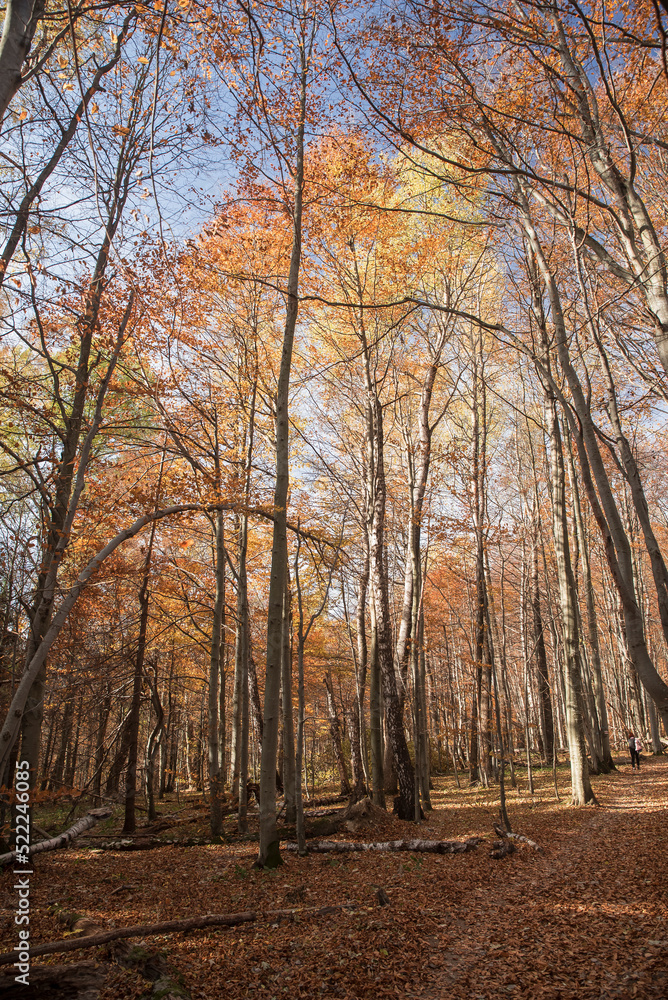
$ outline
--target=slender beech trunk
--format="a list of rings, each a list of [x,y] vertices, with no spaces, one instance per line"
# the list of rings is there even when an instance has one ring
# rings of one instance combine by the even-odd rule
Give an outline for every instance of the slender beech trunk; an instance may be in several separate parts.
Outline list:
[[[248,610],[246,561],[247,541],[247,515],[239,515],[236,519],[237,537],[238,541],[237,552],[235,648],[231,719],[230,772],[231,789],[233,794],[238,794],[241,747],[241,718],[243,695],[243,680],[246,633],[246,617]]]
[[[305,701],[304,650],[305,644],[303,608],[298,577],[298,569],[296,565],[295,570],[295,577],[298,596],[298,613],[299,617],[298,628],[297,658],[298,680],[298,719],[295,763],[296,777],[295,794],[296,816],[296,828],[298,852],[301,856],[307,854],[302,786],[302,774],[304,762],[304,743],[306,708]]]
[[[76,771],[79,752],[79,742],[83,709],[83,699],[81,695],[78,700],[76,716],[76,724],[73,735],[69,743],[65,774],[65,786],[73,788],[76,782]]]
[[[244,698],[248,691],[249,621],[248,591],[246,562],[247,552],[248,524],[247,516],[242,514],[239,520],[238,533],[238,559],[235,640],[235,660],[232,715],[230,765],[230,773],[232,792],[240,795],[241,789],[240,781],[241,761],[243,754],[242,718]]]
[[[658,716],[654,702],[645,690],[646,704],[646,712],[649,722],[653,754],[658,755],[663,754],[663,748],[660,735]]]
[[[295,745],[292,688],[292,599],[288,573],[284,597],[283,638],[283,645],[281,665],[281,689],[283,736],[283,763],[282,776],[283,780],[286,823],[293,824],[296,820],[296,803],[295,788],[296,780]]]
[[[587,618],[587,634],[591,656],[592,683],[596,704],[601,746],[601,768],[606,774],[615,769],[611,751],[608,716],[603,680],[599,634],[599,628],[591,570],[588,539],[585,530],[579,495],[575,497],[576,511],[576,524],[580,539],[583,587],[585,595]]]
[[[340,791],[342,795],[351,796],[352,789],[346,767],[345,755],[343,749],[341,725],[336,707],[331,672],[327,670],[324,679],[330,734],[340,781]]]
[[[357,696],[353,705],[346,714],[351,750],[352,781],[350,795],[353,802],[358,801],[367,795],[367,791],[363,760]]]
[[[249,641],[248,650],[249,691],[251,711],[257,744],[261,748],[263,736],[263,708],[260,696],[256,665],[252,652],[252,648]]]
[[[223,784],[221,772],[221,757],[219,744],[220,728],[220,691],[223,656],[222,652],[224,640],[225,616],[225,530],[224,513],[222,509],[217,512],[214,521],[215,578],[215,592],[210,650],[208,696],[208,778],[210,802],[210,830],[212,838],[219,838],[222,834],[222,806]]]
[[[543,625],[538,566],[538,552],[539,540],[538,525],[534,521],[531,542],[531,605],[535,659],[543,750],[543,762],[551,766],[554,752],[554,728],[552,702],[548,672],[546,649]]]
[[[131,718],[129,713],[119,726],[119,745],[108,772],[105,788],[106,795],[114,795],[118,793],[120,784],[120,780],[127,758],[130,740],[130,730]]]
[[[73,691],[68,691],[65,696],[62,722],[60,732],[60,743],[58,753],[51,772],[48,788],[53,789],[62,786],[64,782],[65,764],[68,742],[72,734],[72,724],[74,713],[74,695]]]
[[[274,868],[281,863],[276,824],[276,772],[278,745],[284,594],[288,563],[287,536],[287,509],[289,482],[289,388],[294,338],[299,306],[299,278],[301,261],[306,102],[309,67],[304,37],[299,48],[299,118],[294,138],[295,154],[292,246],[287,288],[287,306],[279,375],[275,401],[276,455],[276,477],[273,508],[274,515],[267,627],[267,646],[260,787],[260,836],[258,866]]]
[[[418,735],[421,767],[420,772],[420,787],[422,802],[426,811],[432,809],[430,790],[432,786],[431,781],[431,746],[429,726],[427,676],[424,634],[424,614],[422,598],[424,592],[421,587],[421,597],[418,612],[418,660],[417,664],[419,701],[420,711],[418,723]]]
[[[367,778],[366,745],[364,727],[364,704],[367,674],[366,607],[366,592],[368,584],[368,560],[366,558],[360,580],[360,587],[356,619],[357,639],[354,643],[347,603],[345,582],[342,574],[341,581],[341,596],[355,672],[355,694],[353,704],[346,714],[350,739],[352,775],[352,801],[358,801],[367,794]]]
[[[129,738],[125,793],[125,805],[123,834],[135,833],[136,827],[136,802],[138,751],[142,685],[147,635],[150,598],[149,586],[152,555],[156,524],[155,520],[152,525],[144,564],[142,580],[139,596],[140,619],[133,677],[133,684],[128,726]]]
[[[247,820],[248,800],[250,729],[250,696],[249,673],[250,651],[250,622],[246,607],[245,622],[245,634],[243,656],[244,669],[242,679],[242,692],[239,773],[239,790],[238,829],[240,834],[247,834],[248,826]]]
[[[370,688],[370,738],[372,781],[372,797],[374,804],[381,808],[385,808],[384,778],[383,771],[382,705],[382,695],[380,669],[378,654],[377,629],[374,599],[372,594],[370,605],[371,631],[371,638],[369,654]]]
[[[444,415],[447,407],[443,408],[433,424],[429,418],[434,388],[448,334],[448,326],[442,326],[433,342],[429,344],[430,361],[425,374],[420,396],[417,424],[417,443],[413,442],[410,429],[404,420],[401,405],[400,409],[408,478],[408,486],[411,512],[405,570],[403,603],[396,650],[397,671],[400,676],[405,676],[406,644],[410,641],[409,656],[414,695],[414,734],[416,778],[416,795],[419,800],[420,792],[426,807],[431,808],[429,798],[429,760],[424,661],[422,646],[418,634],[422,626],[421,531],[426,490],[429,477],[433,431]],[[420,804],[415,801],[415,815],[419,820]]]
[[[481,333],[471,332],[472,387],[471,408],[472,427],[471,431],[472,485],[471,505],[475,547],[475,598],[476,602],[474,652],[474,693],[471,717],[471,750],[469,766],[471,783],[483,782],[487,785],[489,757],[489,743],[486,725],[489,714],[484,712],[483,681],[488,669],[486,661],[487,639],[486,633],[488,614],[486,580],[485,576],[486,452],[487,421],[486,392],[482,354]]]
[[[43,791],[47,789],[49,783],[48,778],[50,774],[56,735],[56,712],[52,711],[48,730],[46,747],[43,760],[42,769],[43,778],[39,790]]]
[[[415,780],[404,731],[402,714],[396,678],[392,642],[392,630],[390,614],[384,531],[386,504],[386,490],[384,460],[384,439],[382,406],[371,377],[367,351],[366,377],[369,400],[368,412],[371,417],[371,439],[373,444],[374,462],[372,468],[374,480],[373,501],[369,551],[370,555],[370,584],[374,602],[376,631],[376,648],[381,677],[387,737],[392,749],[394,766],[399,786],[399,793],[395,807],[401,819],[412,819],[414,814]]]
[[[102,771],[105,758],[104,744],[111,710],[111,684],[107,678],[103,696],[98,708],[98,724],[96,732],[95,741],[94,774],[92,789],[93,794],[96,798],[99,806],[101,802],[101,789]]]
[[[368,651],[366,629],[366,614],[369,573],[368,535],[364,529],[362,536],[364,547],[364,558],[363,567],[359,580],[359,593],[356,614],[357,636],[357,660],[356,683],[358,724],[364,781],[366,788],[370,787],[366,734],[365,700],[368,666]]]
[[[475,583],[476,597],[475,656],[475,710],[472,714],[471,729],[471,743],[473,754],[470,767],[470,777],[472,783],[488,784],[489,740],[486,726],[489,713],[484,711],[485,705],[485,681],[488,669],[487,656],[487,619],[488,615],[487,594],[484,566],[483,540],[480,535],[476,541],[476,579]]]
[[[174,773],[174,766],[172,762],[172,745],[174,741],[174,717],[173,688],[175,665],[175,657],[174,640],[172,640],[172,646],[170,658],[170,669],[167,687],[167,716],[165,726],[165,734],[160,746],[160,778],[159,799],[163,799],[166,793],[173,791]]]
[[[126,774],[125,806],[123,834],[134,833],[136,828],[136,808],[137,773],[141,696],[148,626],[148,618],[150,598],[149,588],[152,558],[156,531],[158,522],[154,519],[151,524],[143,571],[142,580],[139,596],[140,616],[136,655],[134,668],[131,704],[129,716],[129,737],[128,762]],[[157,510],[161,491],[166,453],[166,438],[162,452],[155,497],[155,510]]]
[[[298,724],[295,762],[296,780],[295,784],[296,828],[299,853],[303,855],[306,851],[306,845],[302,789],[302,766],[304,766],[305,785],[308,796],[308,784],[304,756],[305,721],[304,655],[306,641],[315,622],[319,618],[326,606],[333,576],[338,560],[338,551],[330,567],[326,584],[320,605],[311,615],[306,628],[304,621],[304,607],[300,579],[300,565],[301,536],[298,529],[294,566],[294,578],[297,601],[297,652],[298,674]],[[329,700],[330,690],[327,686],[327,695]],[[345,762],[343,762],[343,772],[345,775]],[[330,686],[332,676],[328,674]]]
[[[149,736],[146,752],[146,773],[145,778],[148,813],[148,821],[153,822],[157,817],[155,805],[155,766],[161,744],[164,739],[164,708],[159,694],[158,683],[158,669],[156,661],[154,678],[147,677],[151,693],[151,702],[156,715],[155,725]]]
[[[482,663],[475,664],[471,698],[471,708],[469,730],[469,746],[468,759],[469,781],[471,785],[477,784],[480,780],[479,741],[479,693],[482,682]]]
[[[511,832],[511,826],[506,806],[505,779],[505,751],[501,721],[500,702],[500,693],[497,675],[496,661],[492,635],[489,605],[487,603],[487,625],[488,651],[491,673],[495,715],[496,731],[499,747],[499,764],[498,773],[500,800],[499,802],[501,819],[507,831]]]
[[[604,721],[607,715],[602,688],[602,678],[600,674],[600,657],[598,657],[598,638],[595,630],[592,643],[592,623],[589,617],[590,603],[586,600],[587,612],[587,633],[590,640],[588,649],[582,644],[581,653],[583,696],[587,709],[584,720],[591,759],[591,773],[609,773],[610,766],[605,757],[603,742],[602,728],[607,729],[607,720],[602,724],[599,714],[601,700],[604,708]],[[590,571],[580,503],[580,489],[574,461],[571,437],[567,423],[563,425],[565,450],[568,458],[568,477],[572,501],[573,544],[577,547],[578,563],[582,561],[583,584],[586,595],[591,586]],[[578,601],[576,605],[579,632],[583,633],[582,618]],[[601,699],[596,698],[596,670],[598,669]]]
[[[247,833],[248,783],[250,729],[250,621],[248,597],[247,562],[248,534],[248,516],[244,511],[240,516],[238,538],[237,611],[235,654],[235,668],[231,771],[233,788],[238,785],[239,806],[238,811],[238,829],[241,834]],[[250,498],[252,459],[254,446],[255,418],[257,391],[257,370],[254,366],[247,426],[242,429],[246,444],[244,456],[244,502],[248,507]],[[256,354],[254,349],[253,358],[256,363]],[[257,679],[253,671],[256,689]]]
[[[490,619],[493,630],[494,643],[493,648],[497,650],[501,674],[500,679],[500,687],[503,692],[506,724],[506,743],[510,774],[511,786],[516,789],[517,785],[514,764],[514,751],[515,747],[512,720],[512,701],[508,676],[507,638],[506,591],[505,581],[506,571],[506,560],[502,554],[502,547],[499,542],[499,552],[501,559],[500,601],[501,618],[500,630],[494,608],[494,603],[490,600]],[[487,577],[491,577],[489,563],[487,559]]]
[[[550,445],[550,469],[555,555],[562,619],[566,720],[571,769],[572,799],[574,805],[583,805],[595,799],[590,782],[582,716],[583,702],[578,628],[577,623],[575,583],[571,565],[565,497],[565,476],[561,437],[555,402],[547,396],[545,409],[546,423]]]

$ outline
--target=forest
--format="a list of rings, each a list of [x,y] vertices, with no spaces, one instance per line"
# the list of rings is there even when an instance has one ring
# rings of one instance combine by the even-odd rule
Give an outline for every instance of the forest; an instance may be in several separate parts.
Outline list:
[[[18,865],[20,824],[32,815],[31,851],[80,817],[89,848],[98,823],[110,849],[165,848],[157,836],[177,813],[203,850],[194,865],[215,867],[212,849],[243,848],[257,898],[269,892],[261,876],[316,862],[316,836],[347,832],[371,850],[463,853],[425,861],[451,871],[496,823],[495,853],[539,883],[540,853],[576,823],[605,839],[603,812],[626,809],[630,737],[640,739],[644,809],[657,823],[668,794],[662,756],[668,748],[668,5],[662,0],[502,0],[498,3],[439,0],[158,0],[147,2],[5,0],[0,55],[0,849]],[[650,997],[649,950],[633,983],[541,989],[549,997]],[[414,984],[395,993],[371,975],[368,987],[307,985],[291,996],[441,997]],[[461,956],[449,967],[448,996],[476,997],[460,968]],[[378,859],[350,858],[385,897]],[[171,917],[202,917],[214,905],[205,895]],[[67,852],[34,863],[56,883]],[[310,869],[320,906],[329,902],[326,869]],[[274,987],[244,984],[238,996],[274,996]],[[43,910],[32,937],[56,939]],[[151,854],[121,857],[139,877]],[[491,863],[489,879],[509,892],[501,866]],[[144,996],[119,981],[106,996]],[[346,826],[323,822],[334,803]],[[157,925],[149,905],[135,923]],[[648,929],[650,947],[668,946]]]

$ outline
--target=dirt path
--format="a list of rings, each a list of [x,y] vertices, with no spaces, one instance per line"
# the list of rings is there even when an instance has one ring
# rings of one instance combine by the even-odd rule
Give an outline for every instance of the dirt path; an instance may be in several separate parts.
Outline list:
[[[600,807],[557,813],[552,831],[545,813],[516,827],[547,846],[545,857],[516,854],[474,884],[459,908],[443,910],[443,926],[435,936],[431,965],[422,987],[412,994],[415,1000],[440,1000],[445,997],[490,1000],[502,997],[572,1000],[645,998],[668,999],[668,762],[650,760],[637,775],[624,765],[619,774],[595,782]]]

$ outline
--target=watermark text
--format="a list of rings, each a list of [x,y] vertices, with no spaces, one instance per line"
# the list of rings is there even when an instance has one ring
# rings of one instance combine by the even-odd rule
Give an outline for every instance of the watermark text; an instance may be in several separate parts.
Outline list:
[[[13,963],[18,972],[14,981],[29,986],[30,960],[29,948],[30,930],[30,877],[33,873],[30,858],[30,840],[31,826],[29,766],[28,762],[22,761],[17,764],[15,775],[15,832],[14,889],[17,894],[17,903],[14,921],[18,931],[18,943],[13,947],[17,954],[17,961]]]

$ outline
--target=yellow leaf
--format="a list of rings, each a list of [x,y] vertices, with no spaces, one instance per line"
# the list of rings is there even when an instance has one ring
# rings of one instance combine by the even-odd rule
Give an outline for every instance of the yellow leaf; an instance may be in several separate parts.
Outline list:
[[[68,64],[68,60],[67,57],[62,54],[58,54],[58,63],[61,68],[65,68]]]
[[[149,63],[149,59],[143,56],[139,56],[137,61],[141,64],[145,65]]]

